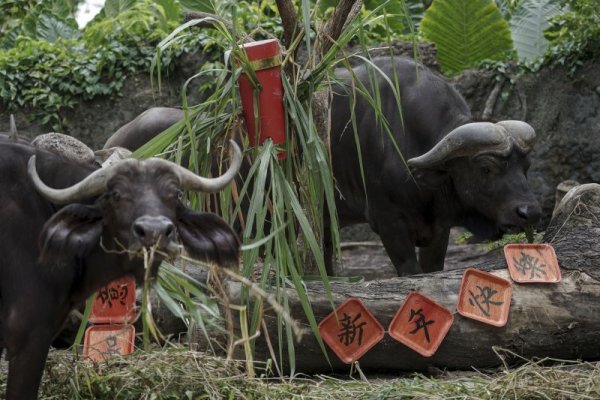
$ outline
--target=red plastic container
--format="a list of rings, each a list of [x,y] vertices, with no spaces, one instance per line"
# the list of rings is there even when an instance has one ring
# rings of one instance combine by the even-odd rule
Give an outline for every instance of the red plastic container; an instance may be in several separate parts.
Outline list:
[[[254,117],[254,98],[253,87],[245,74],[240,75],[239,82],[243,113],[251,140],[257,145],[263,143],[267,138],[271,138],[276,145],[283,145],[285,141],[285,117],[283,101],[283,86],[281,80],[281,52],[279,42],[275,39],[270,39],[245,44],[241,46],[245,52],[255,72],[262,89],[258,94],[259,128],[258,136],[256,130],[256,121]],[[285,158],[285,152],[280,152],[277,156],[281,159]]]
[[[407,346],[425,357],[430,357],[435,353],[452,325],[454,318],[453,314],[445,307],[424,295],[418,292],[410,292],[391,322],[388,330],[391,337]]]
[[[349,364],[357,360],[362,356],[382,339],[385,333],[384,329],[378,321],[359,299],[355,298],[350,298],[340,306],[319,323],[319,331],[323,339],[336,354],[342,362]]]
[[[90,323],[113,323],[120,324],[133,322],[136,316],[136,309],[135,305],[136,295],[136,287],[134,277],[128,276],[111,282],[97,291],[92,310],[89,319]]]
[[[88,327],[85,334],[83,353],[84,357],[96,362],[104,361],[116,355],[126,355],[132,353],[134,348],[135,330],[134,325],[98,325]]]

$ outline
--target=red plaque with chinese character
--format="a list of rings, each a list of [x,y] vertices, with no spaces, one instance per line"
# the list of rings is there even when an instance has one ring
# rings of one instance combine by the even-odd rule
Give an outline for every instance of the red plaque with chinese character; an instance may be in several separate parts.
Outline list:
[[[457,310],[461,315],[492,325],[500,327],[505,325],[508,319],[509,312],[512,294],[512,285],[510,281],[490,273],[471,268],[465,270],[460,288],[457,306]]]
[[[358,298],[350,298],[336,309],[337,319],[334,311],[319,323],[319,331],[323,339],[328,345],[344,363],[349,364],[357,360],[382,339],[384,335],[385,330],[377,320]]]
[[[410,292],[401,307],[392,320],[388,330],[391,337],[407,346],[425,357],[430,357],[435,353],[445,337],[453,322],[454,318],[452,313],[445,307],[418,292]]]
[[[520,283],[555,283],[561,281],[561,274],[555,252],[552,246],[547,244],[509,244],[504,247],[504,252],[510,274],[513,280]]]
[[[134,321],[136,315],[135,300],[135,281],[133,277],[127,275],[127,277],[115,280],[101,288],[97,291],[91,314],[88,320],[93,323],[130,323]]]
[[[83,356],[93,361],[98,362],[106,360],[116,355],[126,355],[133,352],[135,335],[135,329],[133,325],[95,325],[87,328],[84,340]]]

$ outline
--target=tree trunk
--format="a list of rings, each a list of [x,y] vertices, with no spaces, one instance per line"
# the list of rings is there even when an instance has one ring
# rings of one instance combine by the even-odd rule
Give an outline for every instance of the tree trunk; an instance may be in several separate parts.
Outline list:
[[[456,314],[454,322],[441,346],[432,357],[425,358],[387,335],[358,361],[362,370],[425,370],[431,367],[454,369],[465,369],[498,366],[502,361],[495,352],[495,348],[507,349],[516,355],[528,358],[543,357],[570,359],[600,359],[600,234],[600,185],[590,184],[577,187],[565,196],[546,232],[545,241],[554,245],[562,272],[562,280],[556,284],[514,284],[508,324],[499,328],[469,319],[455,313],[457,299],[463,271],[457,270],[354,284],[333,283],[331,288],[336,306],[350,297],[360,298],[386,330],[409,291],[418,291],[432,298]],[[296,371],[315,373],[349,369],[327,348],[331,366],[326,360],[316,339],[309,332],[295,345]],[[308,294],[318,323],[333,310],[321,284],[307,282]],[[503,258],[474,266],[510,280]],[[294,290],[288,289],[292,316],[302,322],[303,327],[310,329]],[[277,332],[277,318],[267,313],[266,322],[273,347],[278,355]],[[256,360],[266,360],[270,355],[264,335],[256,340]],[[239,285],[229,284],[234,304],[239,292]]]

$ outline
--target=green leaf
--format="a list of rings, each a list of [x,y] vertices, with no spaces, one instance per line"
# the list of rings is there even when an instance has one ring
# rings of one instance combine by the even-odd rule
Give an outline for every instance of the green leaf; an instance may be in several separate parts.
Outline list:
[[[216,8],[214,2],[211,0],[179,0],[179,4],[186,9],[193,11],[205,12],[215,14],[216,12]]]
[[[510,21],[515,10],[523,0],[494,0],[504,18],[508,21]]]
[[[107,0],[102,10],[105,17],[112,18],[116,17],[123,12],[131,8],[136,2],[136,0]]]
[[[547,47],[548,43],[544,35],[544,31],[550,26],[549,19],[555,16],[560,12],[560,8],[555,0],[524,0],[519,5],[513,14],[510,23],[512,39],[520,61],[524,62],[531,61],[543,55]]]
[[[485,59],[503,60],[512,49],[512,41],[508,24],[503,18],[495,3],[490,0],[435,0],[431,6],[426,12],[421,24],[421,29],[426,39],[432,41],[438,49],[438,60],[445,74],[453,75],[467,68],[475,66]]]
[[[168,22],[175,22],[180,20],[180,11],[179,4],[174,0],[156,0],[156,4],[161,7],[164,13],[163,15]]]
[[[62,18],[67,18],[72,17],[74,10],[74,5],[72,1],[68,0],[52,0],[47,7],[51,10],[53,14]]]
[[[405,13],[405,9],[404,0],[388,0],[384,6],[379,12],[380,15],[386,14],[387,18],[387,23],[389,28],[394,32],[405,32],[405,24],[403,21]],[[366,10],[372,10],[377,8],[382,2],[379,0],[365,0],[364,2]]]
[[[36,38],[38,39],[45,40],[52,43],[61,38],[68,39],[75,39],[81,36],[80,30],[76,29],[52,15],[43,14],[38,17],[36,28]]]

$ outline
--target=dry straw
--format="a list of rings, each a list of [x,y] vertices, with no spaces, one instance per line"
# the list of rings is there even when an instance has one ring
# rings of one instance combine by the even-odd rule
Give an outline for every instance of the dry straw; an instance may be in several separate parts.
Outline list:
[[[414,374],[399,378],[390,376],[355,379],[351,377],[336,378],[325,376],[288,380],[269,378],[267,364],[254,363],[260,378],[249,378],[243,368],[244,362],[226,360],[199,352],[192,352],[183,347],[172,346],[148,352],[140,352],[99,364],[79,363],[70,352],[51,350],[39,399],[240,399],[471,399],[545,399],[549,400],[576,399],[600,399],[600,363],[590,363],[545,359],[537,361],[529,361],[517,368],[509,369],[505,367],[491,372],[444,372],[435,377]],[[0,380],[0,389],[5,390],[5,374]]]

